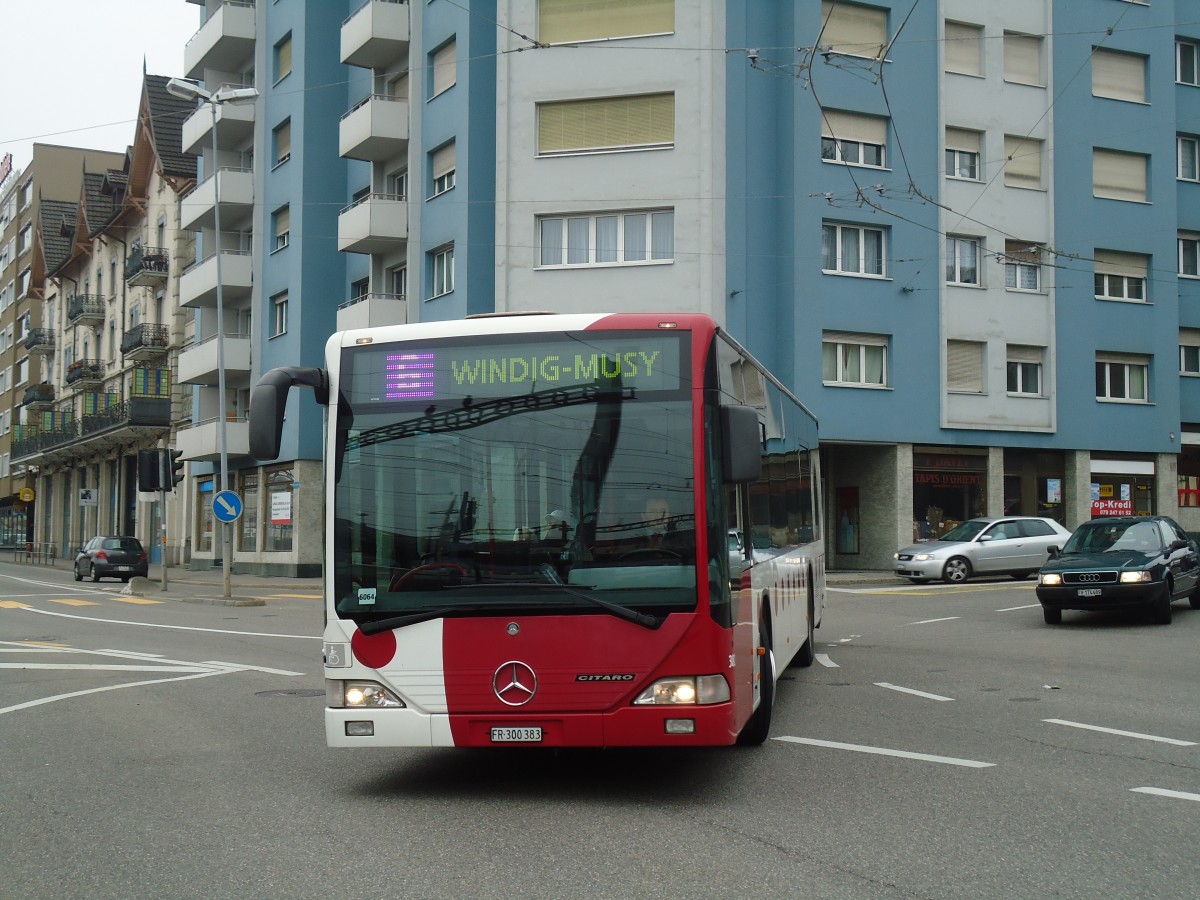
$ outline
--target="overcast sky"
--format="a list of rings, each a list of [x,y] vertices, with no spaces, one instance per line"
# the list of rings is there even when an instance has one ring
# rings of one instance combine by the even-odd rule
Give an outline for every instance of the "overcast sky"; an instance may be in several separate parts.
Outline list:
[[[183,47],[199,28],[201,7],[186,0],[4,0],[2,29],[5,34],[0,59],[0,158],[12,152],[14,169],[28,166],[34,142],[121,152],[133,141],[144,66],[151,75],[183,76]]]

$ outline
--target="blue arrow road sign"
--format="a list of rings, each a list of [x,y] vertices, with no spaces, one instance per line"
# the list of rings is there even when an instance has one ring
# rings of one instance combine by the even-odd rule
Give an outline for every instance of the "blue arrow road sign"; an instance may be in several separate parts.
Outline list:
[[[224,490],[215,494],[212,501],[212,510],[215,518],[222,523],[230,523],[236,521],[241,515],[243,511],[243,501],[236,492],[229,490]]]

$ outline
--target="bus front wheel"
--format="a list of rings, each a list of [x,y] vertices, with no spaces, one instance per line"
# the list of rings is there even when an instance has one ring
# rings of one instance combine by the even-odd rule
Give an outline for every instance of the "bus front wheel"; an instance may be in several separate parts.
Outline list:
[[[772,717],[775,689],[775,663],[765,612],[760,613],[759,644],[762,654],[759,677],[761,681],[759,706],[751,715],[738,737],[738,744],[749,746],[761,745],[768,737]]]

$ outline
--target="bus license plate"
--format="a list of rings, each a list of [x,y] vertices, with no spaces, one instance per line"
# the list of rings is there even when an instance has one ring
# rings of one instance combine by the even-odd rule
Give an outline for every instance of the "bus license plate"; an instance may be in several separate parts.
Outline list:
[[[1099,588],[1085,588],[1077,590],[1077,596],[1082,597],[1093,597],[1100,596],[1103,591]]]
[[[491,742],[542,742],[542,727],[491,727]]]

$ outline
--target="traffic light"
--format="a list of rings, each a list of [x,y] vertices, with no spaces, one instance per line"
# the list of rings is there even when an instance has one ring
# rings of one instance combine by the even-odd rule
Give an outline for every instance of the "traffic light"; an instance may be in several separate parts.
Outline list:
[[[160,483],[158,490],[173,491],[176,485],[184,479],[184,463],[182,459],[183,451],[166,449],[158,451],[159,457]]]
[[[144,492],[154,492],[162,489],[159,454],[157,450],[139,450],[137,474],[138,480],[138,490]]]

